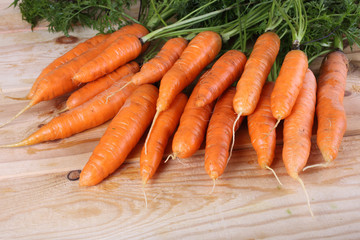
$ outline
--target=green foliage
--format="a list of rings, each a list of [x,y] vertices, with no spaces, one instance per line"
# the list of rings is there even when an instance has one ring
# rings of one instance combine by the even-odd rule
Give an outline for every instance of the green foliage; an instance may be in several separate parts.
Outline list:
[[[136,0],[83,0],[85,1],[77,0],[15,0],[11,5],[15,7],[18,6],[21,12],[23,20],[24,20],[30,23],[33,29],[40,21],[45,20],[49,23],[48,26],[50,32],[63,32],[66,36],[72,30],[75,25],[80,25],[86,27],[92,28],[102,33],[107,33],[118,29],[130,21],[134,21],[134,19],[130,18],[124,11],[136,3]]]

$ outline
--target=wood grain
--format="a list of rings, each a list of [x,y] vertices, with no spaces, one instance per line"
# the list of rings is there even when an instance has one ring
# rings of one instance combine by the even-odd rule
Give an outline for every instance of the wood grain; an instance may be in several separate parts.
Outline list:
[[[258,169],[256,153],[251,146],[247,130],[244,124],[237,133],[233,156],[224,174],[216,183],[215,191],[211,193],[213,183],[204,170],[203,148],[192,157],[181,161],[173,160],[161,165],[157,173],[144,188],[148,200],[146,208],[139,170],[139,154],[144,138],[140,141],[121,168],[102,183],[94,187],[80,188],[77,181],[68,180],[67,175],[70,171],[82,168],[105,130],[108,123],[63,140],[55,141],[28,147],[9,149],[0,149],[0,229],[0,239],[358,239],[360,235],[360,117],[360,48],[354,48],[352,52],[346,49],[350,64],[344,101],[348,119],[347,130],[337,159],[331,167],[324,169],[309,169],[301,174],[310,196],[315,217],[311,218],[306,205],[306,200],[300,185],[288,176],[281,160],[282,139],[280,126],[278,130],[278,140],[273,168],[284,185],[280,187],[270,171]],[[44,23],[32,33],[28,24],[24,22],[16,9],[6,8],[12,1],[0,0],[0,54],[1,87],[5,95],[24,96],[43,67],[76,44],[59,44],[55,41],[61,34],[48,33]],[[0,145],[15,142],[27,136],[56,115],[66,96],[39,104],[7,126],[0,129]],[[0,96],[0,122],[6,121],[25,105],[25,101],[17,101]],[[323,161],[314,136],[309,164],[319,163]],[[92,30],[78,28],[72,35],[82,41],[94,34]],[[322,58],[317,58],[311,66],[316,75]]]

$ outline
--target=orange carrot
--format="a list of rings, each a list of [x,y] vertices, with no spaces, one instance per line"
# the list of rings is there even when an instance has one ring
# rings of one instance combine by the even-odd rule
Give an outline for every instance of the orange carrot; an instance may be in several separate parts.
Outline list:
[[[165,75],[160,82],[159,95],[157,103],[157,111],[160,112],[166,110],[178,93],[179,93],[194,80],[197,76],[209,63],[215,59],[221,48],[222,44],[220,35],[211,31],[205,31],[196,35],[189,43],[179,58]]]
[[[239,78],[243,71],[246,61],[246,56],[241,52],[237,50],[229,50],[224,54],[216,61],[207,75],[207,77],[201,80],[196,103],[198,107],[204,106],[212,102],[218,98],[229,86]]]
[[[77,57],[58,67],[50,72],[45,76],[42,79],[38,84],[36,91],[28,105],[17,114],[11,119],[5,123],[0,126],[3,126],[11,121],[16,118],[28,109],[40,102],[52,99],[59,96],[77,89],[81,85],[71,80],[74,75],[85,63],[94,58],[100,53],[108,46],[119,36],[126,34],[133,34],[137,37],[145,36],[148,32],[146,28],[139,24],[131,24],[133,25],[128,25],[122,28],[100,43]]]
[[[300,50],[292,50],[287,53],[280,69],[280,71],[275,83],[274,89],[271,95],[271,108],[273,116],[279,121],[285,118],[290,115],[292,109],[296,101],[298,95],[301,89],[306,72],[308,68],[308,62],[306,54]]]
[[[337,156],[342,139],[346,129],[346,115],[343,103],[348,67],[348,60],[344,53],[340,51],[336,51],[327,55],[324,59],[321,66],[318,81],[317,102],[316,113],[318,122],[317,137],[317,144],[327,164],[333,161]]]
[[[260,99],[254,112],[248,116],[248,130],[252,145],[257,153],[258,161],[259,166],[263,169],[269,168],[273,161],[275,155],[276,139],[276,131],[271,131],[274,127],[277,120],[273,116],[271,111],[270,100],[271,93],[274,87],[274,82],[266,82],[263,88]]]
[[[311,142],[312,128],[314,120],[316,100],[316,80],[314,75],[310,69],[307,69],[305,77],[303,81],[302,87],[290,115],[285,119],[283,133],[284,136],[283,141],[284,142],[282,155],[284,164],[289,175],[300,183],[305,193],[310,213],[313,217],[313,213],[311,209],[309,197],[303,182],[299,176],[299,172],[303,169],[306,164],[310,154],[311,146]]]
[[[140,72],[136,73],[128,84],[132,83],[136,85],[140,85],[148,83],[154,83],[160,80],[168,70],[172,67],[174,63],[180,56],[183,51],[187,45],[187,41],[183,38],[174,38],[167,41],[156,56],[147,62],[141,67]]]
[[[66,106],[64,110],[68,110],[78,106],[110,87],[113,84],[123,77],[132,73],[135,73],[139,71],[139,64],[133,61],[120,67],[114,71],[92,82],[88,83],[70,95],[66,102]],[[126,83],[130,83],[130,81]],[[126,86],[124,85],[122,88]]]
[[[178,60],[180,56],[186,47],[187,45],[187,40],[183,38],[174,38],[167,41],[156,56],[147,62],[142,66],[140,71],[133,76],[132,81],[134,84],[139,85],[147,83],[153,83],[159,81],[170,68],[172,67],[176,60]]]
[[[248,115],[252,113],[255,109],[261,95],[261,91],[279,51],[280,44],[280,40],[277,34],[270,32],[266,32],[259,37],[256,41],[250,56],[247,61],[245,66],[244,71],[236,87],[237,91],[233,101],[234,111],[239,115]]]
[[[105,49],[97,56],[93,59],[82,66],[79,69],[72,78],[75,82],[82,83],[93,81],[100,77],[113,71],[117,68],[130,61],[138,57],[142,51],[142,43],[138,37],[134,35],[121,35],[111,44]]]
[[[80,55],[89,49],[95,46],[105,39],[111,35],[109,35],[99,34],[79,44],[69,51],[49,64],[46,68],[44,68],[33,84],[31,89],[27,96],[28,99],[31,99],[36,90],[38,82],[47,74],[52,71],[52,70],[76,57]]]
[[[134,85],[130,85],[123,89],[124,90],[113,95],[118,89],[127,83],[131,79],[131,75],[128,75],[112,85],[111,87],[99,94],[87,102],[71,110],[56,117],[25,139],[18,143],[0,146],[3,147],[15,147],[31,145],[47,141],[69,137],[75,134],[102,124],[115,116],[127,98],[136,88]],[[113,94],[112,98],[107,99],[110,94]]]
[[[235,87],[229,87],[220,97],[216,103],[209,124],[206,135],[205,160],[205,169],[208,174],[212,179],[216,179],[223,174],[226,167],[231,156],[230,148],[232,137],[232,128],[236,118],[236,115],[233,109],[233,100],[236,91]],[[235,129],[238,129],[244,117],[240,117],[242,118],[237,122]]]
[[[197,92],[199,88],[199,84],[197,84],[192,92],[186,105],[183,113],[180,119],[180,123],[176,132],[175,133],[172,144],[173,158],[179,157],[180,158],[186,158],[192,156],[200,147],[204,139],[213,108],[215,103],[213,102],[203,107],[197,107],[195,103],[197,96]],[[199,78],[201,79],[207,75],[208,71]]]
[[[99,143],[94,150],[87,163],[81,172],[79,184],[82,186],[91,186],[99,183],[118,168],[123,163],[130,152],[138,142],[150,123],[156,111],[156,100],[158,96],[158,90],[154,85],[146,84],[137,88],[133,93],[126,101],[118,113],[111,122],[103,136],[101,138]]]
[[[314,75],[310,69],[308,69],[305,76],[302,88],[290,115],[284,120],[284,126],[283,133],[284,137],[283,154],[282,154],[285,167],[288,173],[292,178],[297,179],[299,173],[305,166],[310,154],[312,129],[315,114],[316,94],[316,80]]]
[[[160,114],[157,121],[154,126],[153,130],[149,138],[148,145],[149,149],[146,155],[144,147],[141,152],[140,161],[140,173],[142,177],[142,181],[145,185],[149,179],[154,175],[160,163],[167,145],[169,137],[173,134],[179,122],[180,118],[185,106],[188,99],[186,95],[181,92],[174,100],[170,107],[165,111]]]
[[[160,82],[159,95],[157,102],[156,113],[149,131],[148,137],[152,130],[152,127],[156,121],[158,115],[169,107],[175,97],[187,86],[193,81],[194,81],[197,76],[210,62],[214,60],[217,55],[220,51],[222,45],[222,41],[220,35],[211,31],[205,31],[198,34],[190,41],[188,45],[182,53],[180,57],[166,73]],[[148,136],[145,142],[145,152],[147,152],[147,146]]]

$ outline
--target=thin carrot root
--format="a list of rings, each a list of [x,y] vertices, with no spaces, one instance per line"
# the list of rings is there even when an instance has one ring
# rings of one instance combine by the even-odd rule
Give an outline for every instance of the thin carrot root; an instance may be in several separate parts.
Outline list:
[[[330,162],[325,162],[327,163],[322,163],[310,165],[303,168],[303,172],[304,171],[311,168],[322,167],[326,168],[327,167],[330,165]]]
[[[313,211],[312,211],[310,203],[310,199],[307,191],[303,182],[299,176],[297,176],[296,179],[301,185],[303,189],[306,196],[308,208],[309,208],[309,211],[312,217],[314,217]]]
[[[27,110],[33,106],[33,104],[31,104],[31,101],[27,106],[20,111],[14,116],[6,122],[0,125],[0,128],[10,123],[18,117]]]
[[[144,196],[145,206],[146,210],[148,207],[148,202],[146,193],[145,189],[145,185],[143,182],[142,187],[142,191]]]
[[[213,193],[215,189],[216,183],[217,178],[213,178],[212,181],[213,179],[213,184],[212,189],[210,193],[211,195]]]
[[[5,99],[6,98],[14,100],[29,100],[29,98],[25,97],[13,97],[5,95],[3,95]]]
[[[271,171],[280,185],[282,186],[283,185],[278,177],[276,173],[271,167],[267,166],[265,168]]]
[[[150,128],[144,144],[144,146],[145,156],[147,153],[147,144],[151,133],[156,121],[158,117],[161,112],[160,111],[156,111],[156,113],[154,117]]]
[[[272,132],[273,131],[276,129],[281,120],[280,118],[279,118],[274,126],[267,135],[266,137],[268,137]]]
[[[108,102],[108,101],[112,96],[121,91],[130,84],[134,82],[130,81],[125,84],[119,89],[113,92],[106,98],[106,102]]]
[[[171,153],[173,154],[169,154],[167,158],[165,159],[164,163],[168,163],[166,162],[171,158],[172,159],[176,159],[178,154],[176,153]]]
[[[236,132],[235,130],[237,123],[239,120],[242,114],[241,111],[237,116],[234,122],[232,132],[233,136],[232,139],[232,143],[230,148],[229,155],[227,162],[228,163],[232,155],[233,149],[235,142],[235,132]]]

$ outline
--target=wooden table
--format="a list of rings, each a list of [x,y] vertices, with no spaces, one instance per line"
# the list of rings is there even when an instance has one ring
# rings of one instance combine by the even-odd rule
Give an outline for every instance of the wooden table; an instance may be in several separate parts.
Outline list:
[[[360,50],[356,48],[352,53],[347,49],[350,65],[344,102],[347,113],[348,127],[338,156],[333,167],[325,169],[311,169],[301,174],[311,199],[311,204],[315,217],[310,216],[303,191],[298,183],[287,176],[281,158],[282,141],[280,136],[273,166],[284,185],[280,187],[270,171],[260,170],[256,161],[256,152],[252,149],[245,125],[239,130],[233,156],[223,176],[217,181],[215,189],[211,194],[213,183],[204,170],[203,150],[198,151],[193,157],[179,161],[173,160],[161,165],[156,175],[145,188],[148,203],[146,208],[139,173],[139,154],[141,143],[136,147],[127,160],[113,175],[95,187],[79,187],[77,181],[68,181],[67,174],[73,170],[82,169],[105,129],[107,124],[76,135],[67,139],[26,147],[10,149],[0,149],[0,239],[306,239],[359,239],[360,233]],[[0,4],[0,83],[4,96],[23,97],[43,67],[78,43],[62,44],[56,41],[61,34],[48,33],[44,23],[32,32],[28,24],[22,21],[18,9],[7,8],[11,0],[2,0]],[[8,125],[0,129],[0,144],[12,143],[20,140],[53,117],[66,98],[62,97],[36,106]],[[26,102],[0,96],[0,123],[4,122],[25,106]],[[322,162],[322,157],[316,145],[316,136],[314,136],[309,164]],[[78,28],[71,34],[81,41],[95,34],[93,30]],[[316,74],[321,60],[317,59],[311,67]]]

